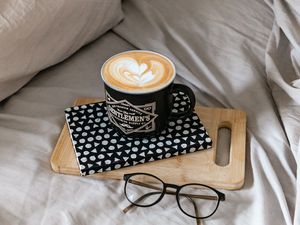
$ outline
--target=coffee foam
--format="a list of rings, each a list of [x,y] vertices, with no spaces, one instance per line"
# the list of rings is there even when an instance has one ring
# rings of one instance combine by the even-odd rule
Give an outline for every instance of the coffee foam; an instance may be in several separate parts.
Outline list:
[[[173,80],[175,75],[175,71],[173,63],[165,57],[153,52],[147,51],[129,51],[118,54],[112,57],[103,65],[102,70],[102,76],[105,83],[112,87],[122,91],[129,92],[138,93],[154,91],[159,89],[169,84]]]

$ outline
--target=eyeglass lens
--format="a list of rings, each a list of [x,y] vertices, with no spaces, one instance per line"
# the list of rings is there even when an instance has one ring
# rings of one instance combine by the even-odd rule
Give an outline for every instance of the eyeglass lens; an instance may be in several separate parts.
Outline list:
[[[177,196],[178,198],[179,205],[182,211],[183,211],[190,216],[195,217],[207,217],[211,215],[216,210],[219,201],[217,193],[211,189],[205,186],[199,185],[186,185],[181,188]]]
[[[134,175],[128,179],[125,190],[125,193],[129,201],[134,204],[138,206],[148,206],[153,204],[157,202],[163,193],[163,183],[159,180],[157,178],[147,175]]]

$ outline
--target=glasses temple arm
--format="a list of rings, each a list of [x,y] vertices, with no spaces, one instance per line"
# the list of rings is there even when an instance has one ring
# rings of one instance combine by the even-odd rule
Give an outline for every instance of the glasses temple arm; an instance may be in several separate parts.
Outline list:
[[[150,192],[152,193],[148,193],[144,195],[137,199],[134,203],[138,203],[139,202],[145,198],[155,194],[162,194],[159,192]],[[188,198],[191,201],[194,207],[196,217],[200,216],[198,214],[197,204],[196,206],[195,202],[190,197],[186,196],[184,197]],[[137,206],[132,203],[131,204],[127,206],[127,207],[123,209],[123,213],[126,213],[131,209]],[[196,219],[196,224],[199,225],[203,225],[202,220],[200,219]]]
[[[161,192],[152,192],[145,194],[140,197],[135,201],[134,202],[134,204],[133,203],[132,203],[122,210],[124,214],[125,213],[126,213],[133,208],[137,206],[135,205],[134,205],[135,204],[141,201],[145,198],[155,194],[161,194]],[[192,203],[194,207],[196,217],[199,217],[198,212],[197,206],[195,202],[194,202],[192,198],[186,195],[183,196],[187,198],[192,202]],[[203,225],[202,220],[196,218],[196,224],[199,225]]]
[[[193,200],[193,199],[188,196],[183,196],[189,199],[192,203],[195,211],[195,216],[198,217],[199,217],[197,205],[196,204]],[[196,219],[196,225],[203,225],[202,220],[197,218]]]
[[[187,194],[183,193],[179,193],[179,195],[184,196],[190,197],[193,198],[202,199],[209,200],[213,200],[218,201],[218,197],[217,196],[203,195]]]
[[[161,188],[148,184],[138,181],[130,179],[129,178],[128,182],[134,184],[144,187],[146,187],[156,190],[163,190]]]
[[[125,213],[126,213],[131,209],[137,206],[134,204],[136,204],[141,201],[147,197],[148,197],[155,194],[161,194],[161,192],[151,192],[146,194],[145,194],[140,197],[132,203],[122,210],[124,214]]]

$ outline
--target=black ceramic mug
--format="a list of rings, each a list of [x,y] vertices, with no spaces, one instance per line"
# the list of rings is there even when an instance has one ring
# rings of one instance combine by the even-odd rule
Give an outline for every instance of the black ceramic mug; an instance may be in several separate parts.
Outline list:
[[[174,83],[175,75],[175,68],[173,63],[166,57],[157,53],[148,51],[137,50],[120,53],[108,59],[103,65],[101,71],[101,75],[103,79],[105,88],[105,97],[108,116],[113,127],[120,133],[128,137],[144,137],[156,135],[166,128],[168,120],[172,118],[179,118],[188,116],[193,112],[195,105],[195,97],[193,91],[185,85]],[[174,98],[173,93],[183,92],[188,98],[187,105],[182,111],[172,112]]]

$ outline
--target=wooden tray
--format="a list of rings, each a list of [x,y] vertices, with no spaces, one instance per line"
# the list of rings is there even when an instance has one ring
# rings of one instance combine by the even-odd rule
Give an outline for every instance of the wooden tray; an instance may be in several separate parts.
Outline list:
[[[117,170],[89,175],[89,177],[105,178],[118,179],[122,179],[124,173],[143,172],[150,173],[156,175],[166,182],[180,184],[196,182],[209,185],[217,188],[232,189],[238,189],[243,186],[245,173],[245,152],[246,130],[246,115],[243,111],[232,109],[210,108],[197,106],[195,110],[206,128],[213,141],[213,145],[211,149],[192,153],[185,155],[170,158],[129,167],[123,168]],[[59,173],[74,175],[80,175],[79,169],[66,123],[63,128],[57,143],[53,151],[50,162],[53,170]],[[218,129],[223,127],[231,129],[231,138],[229,162],[226,166],[220,166],[215,163],[217,146]],[[75,101],[75,105],[79,105],[101,101],[100,99],[88,98],[80,98]]]

